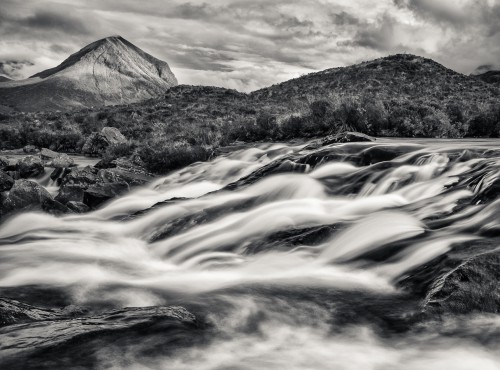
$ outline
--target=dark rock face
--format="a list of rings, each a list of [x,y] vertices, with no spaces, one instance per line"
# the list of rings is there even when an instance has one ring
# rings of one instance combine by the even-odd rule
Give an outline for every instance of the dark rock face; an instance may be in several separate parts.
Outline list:
[[[127,142],[127,139],[121,134],[119,130],[113,127],[104,127],[99,133],[93,132],[86,141],[82,149],[82,152],[87,155],[99,155],[103,153],[109,145],[115,145]]]
[[[0,298],[0,328],[9,325],[42,320],[53,319],[57,318],[59,315],[56,309],[54,310],[39,308],[14,300],[5,298]]]
[[[14,179],[10,176],[4,172],[0,170],[0,192],[7,191],[11,189],[14,184]]]
[[[40,158],[36,156],[26,156],[18,162],[16,167],[19,174],[21,178],[38,177],[44,173],[44,167],[42,162]]]

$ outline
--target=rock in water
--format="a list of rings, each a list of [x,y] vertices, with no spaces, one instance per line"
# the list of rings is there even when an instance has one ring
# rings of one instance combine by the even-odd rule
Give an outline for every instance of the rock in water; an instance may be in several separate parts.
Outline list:
[[[106,105],[125,104],[141,101],[160,95],[171,87],[177,85],[177,81],[166,62],[160,60],[150,55],[119,36],[112,36],[93,42],[69,57],[58,66],[39,73],[25,80],[2,83],[0,87],[0,101],[5,105],[10,105],[22,111],[61,110],[85,107],[89,108]],[[50,90],[50,94],[45,93]]]
[[[60,154],[56,152],[46,148],[42,148],[40,152],[40,156],[42,160],[51,160],[55,158]]]
[[[20,160],[17,164],[17,170],[21,178],[38,177],[44,173],[44,167],[42,161],[39,157],[35,156],[26,156]]]
[[[46,166],[51,167],[58,169],[62,168],[66,168],[74,166],[74,160],[66,154],[64,153],[60,153],[62,154],[59,154],[47,163],[46,162]]]
[[[7,196],[4,197],[0,209],[0,215],[5,215],[11,212],[29,207],[32,208],[40,208],[49,207],[54,202],[47,190],[35,182],[23,179],[15,181]]]

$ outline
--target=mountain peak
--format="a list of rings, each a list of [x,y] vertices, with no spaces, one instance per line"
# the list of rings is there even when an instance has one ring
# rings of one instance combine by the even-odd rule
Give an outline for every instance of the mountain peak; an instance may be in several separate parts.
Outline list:
[[[156,58],[139,48],[119,35],[114,35],[93,42],[71,55],[56,67],[40,72],[23,81],[18,81],[15,85],[3,86],[0,90],[0,97],[7,93],[9,87],[24,91],[29,95],[40,86],[40,93],[37,99],[38,103],[34,107],[24,108],[24,105],[30,105],[30,101],[20,102],[24,110],[65,109],[69,107],[83,107],[129,103],[151,98],[161,94],[172,86],[177,85],[177,81],[166,62]],[[21,97],[23,94],[19,92],[17,96]],[[15,98],[7,96],[7,100]],[[46,91],[52,93],[47,96]],[[54,97],[60,93],[58,98]]]

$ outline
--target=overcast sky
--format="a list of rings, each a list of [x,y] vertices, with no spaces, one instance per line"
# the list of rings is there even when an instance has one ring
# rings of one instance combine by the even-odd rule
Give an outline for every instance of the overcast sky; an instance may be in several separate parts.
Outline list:
[[[400,52],[405,52],[430,57],[448,67],[467,74],[479,68],[500,68],[500,0],[234,0],[167,0],[0,0],[0,73],[15,78],[22,78],[58,64],[69,55],[91,42],[110,35],[120,35],[154,56],[168,62],[180,83],[223,86],[244,91],[249,91],[317,70],[341,66]]]

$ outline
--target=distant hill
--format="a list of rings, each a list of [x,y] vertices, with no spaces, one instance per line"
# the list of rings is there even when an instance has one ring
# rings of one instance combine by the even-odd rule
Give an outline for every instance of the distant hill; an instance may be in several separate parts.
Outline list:
[[[468,105],[481,104],[487,101],[498,101],[500,94],[499,89],[473,77],[464,75],[447,68],[433,60],[409,54],[398,54],[346,67],[334,68],[310,74],[262,89],[256,91],[251,94],[255,98],[285,103],[296,100],[326,99],[333,96],[369,95],[383,101],[395,100],[399,101],[408,99],[432,101],[439,104],[445,104],[463,101]]]
[[[93,42],[69,57],[58,66],[41,72],[21,81],[10,81],[0,84],[0,104],[12,107],[18,110],[29,112],[45,110],[65,110],[73,108],[85,108],[137,102],[160,95],[172,86],[177,85],[177,81],[166,62],[160,60],[148,54],[118,35]]]
[[[491,84],[495,84],[500,85],[500,71],[493,70],[480,74],[474,76],[474,77]]]
[[[5,76],[0,76],[0,83],[3,82],[8,82],[13,80]]]

